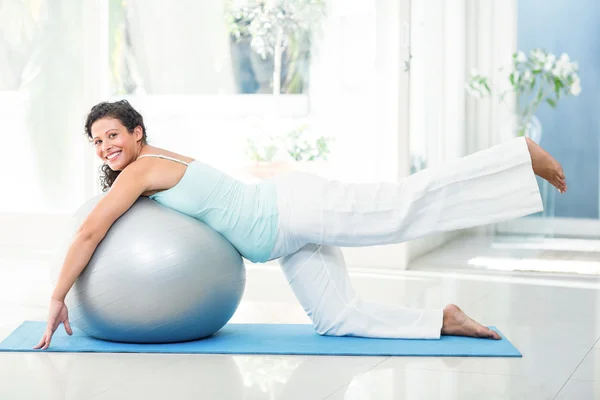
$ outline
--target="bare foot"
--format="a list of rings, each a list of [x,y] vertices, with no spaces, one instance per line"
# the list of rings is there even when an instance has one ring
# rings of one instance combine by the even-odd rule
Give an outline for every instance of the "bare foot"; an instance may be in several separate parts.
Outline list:
[[[498,333],[480,324],[467,316],[460,308],[453,304],[448,304],[443,311],[443,318],[442,335],[463,336],[493,339],[498,340],[502,338]]]
[[[528,148],[532,161],[532,166],[535,174],[546,180],[558,189],[560,193],[564,193],[567,189],[565,177],[562,167],[553,157],[532,140],[530,138],[526,138]]]

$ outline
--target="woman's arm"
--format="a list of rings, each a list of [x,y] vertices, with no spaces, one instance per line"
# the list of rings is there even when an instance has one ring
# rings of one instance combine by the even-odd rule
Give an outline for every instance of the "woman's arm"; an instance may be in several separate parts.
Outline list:
[[[57,284],[52,294],[52,299],[63,301],[74,283],[91,258],[96,248],[116,220],[131,207],[141,194],[149,189],[149,169],[140,167],[140,163],[134,163],[123,170],[107,193],[94,208],[79,228],[67,253],[63,263]]]
[[[80,227],[68,251],[62,266],[58,281],[50,299],[47,327],[40,341],[33,349],[47,349],[50,345],[53,334],[62,322],[67,333],[71,336],[72,332],[68,316],[68,311],[64,301],[67,294],[76,280],[88,263],[97,247],[115,221],[126,211],[130,208],[143,192],[151,189],[150,178],[151,173],[147,162],[143,163],[136,162],[125,168],[113,184],[109,191],[94,208]]]

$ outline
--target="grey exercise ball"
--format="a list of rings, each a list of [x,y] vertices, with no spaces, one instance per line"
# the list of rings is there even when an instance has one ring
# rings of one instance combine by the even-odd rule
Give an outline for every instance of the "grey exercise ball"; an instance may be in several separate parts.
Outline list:
[[[140,197],[111,227],[66,298],[71,323],[90,336],[111,341],[138,343],[162,343],[188,341],[207,337],[221,329],[231,318],[239,305],[245,288],[246,274],[242,258],[236,249],[221,235],[198,220],[163,206],[148,198]],[[87,202],[75,213],[74,227],[78,227],[102,197],[101,195]]]

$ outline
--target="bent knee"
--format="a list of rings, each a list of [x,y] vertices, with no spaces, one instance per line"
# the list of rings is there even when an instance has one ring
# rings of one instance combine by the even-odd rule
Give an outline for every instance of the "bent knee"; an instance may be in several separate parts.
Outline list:
[[[331,327],[325,327],[321,325],[317,324],[313,324],[314,329],[317,334],[323,336],[338,336],[333,333],[332,334],[333,330]]]
[[[339,315],[338,317],[329,319],[324,318],[322,319],[313,320],[313,327],[316,333],[322,336],[341,336],[338,334],[340,325]]]
[[[322,336],[347,336],[352,334],[356,327],[356,325],[361,323],[361,321],[357,321],[356,315],[354,311],[355,298],[351,303],[346,306],[338,315],[330,318],[322,318],[317,320],[313,320],[313,326],[316,333]]]
[[[323,336],[330,336],[334,337],[345,336],[343,335],[338,333],[338,331],[334,329],[321,329],[315,328],[315,331],[318,335]]]
[[[321,336],[332,336],[336,337],[349,336],[354,336],[356,330],[351,328],[351,325],[343,322],[342,323],[338,323],[334,325],[330,325],[325,327],[321,326],[315,326],[315,332]]]

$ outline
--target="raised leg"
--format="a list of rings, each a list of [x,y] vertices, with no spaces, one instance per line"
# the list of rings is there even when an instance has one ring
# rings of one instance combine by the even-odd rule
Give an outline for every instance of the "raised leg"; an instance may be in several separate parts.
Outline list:
[[[520,138],[412,175],[396,183],[385,182],[373,183],[350,183],[328,180],[312,174],[294,173],[283,176],[276,180],[280,206],[282,210],[280,228],[287,241],[297,243],[294,250],[308,243],[345,247],[380,245],[403,242],[433,233],[467,228],[512,219],[541,211],[543,207],[539,190],[532,166],[532,160],[525,138]]]

